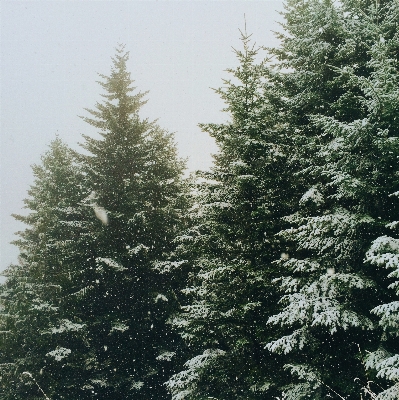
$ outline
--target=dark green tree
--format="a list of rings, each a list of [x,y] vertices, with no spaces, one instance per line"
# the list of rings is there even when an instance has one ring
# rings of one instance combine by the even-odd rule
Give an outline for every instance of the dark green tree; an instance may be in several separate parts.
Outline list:
[[[281,252],[281,245],[274,235],[284,227],[281,217],[290,210],[291,170],[286,164],[287,154],[286,126],[278,111],[281,104],[279,92],[270,82],[267,61],[258,61],[259,49],[252,45],[248,34],[242,34],[243,50],[235,51],[239,64],[237,68],[228,70],[232,79],[224,81],[225,87],[216,91],[225,102],[230,121],[222,124],[201,124],[202,129],[213,137],[220,148],[210,172],[200,174],[195,198],[196,206],[192,211],[193,225],[180,239],[183,262],[177,266],[184,269],[190,264],[190,277],[182,310],[172,321],[185,340],[192,354],[183,371],[173,376],[168,385],[175,399],[204,399],[208,398],[227,399],[264,399],[277,394],[273,379],[278,380],[278,363],[275,356],[264,348],[272,336],[273,328],[266,326],[267,318],[276,311],[276,290],[272,280],[279,274],[273,262]]]
[[[293,70],[287,74],[286,82],[296,82],[287,95],[291,102],[287,110],[293,129],[299,134],[296,139],[301,146],[292,158],[298,165],[298,176],[302,181],[304,192],[298,203],[297,212],[286,218],[292,226],[279,235],[292,244],[288,259],[279,261],[284,272],[281,283],[284,294],[280,301],[282,308],[281,312],[270,318],[269,323],[287,328],[286,333],[267,345],[270,350],[286,354],[286,368],[293,374],[293,382],[283,389],[287,399],[313,398],[358,399],[369,377],[365,372],[362,363],[363,354],[378,347],[381,332],[370,310],[387,298],[386,285],[383,278],[363,262],[365,255],[373,240],[386,231],[385,224],[393,219],[398,206],[389,194],[398,191],[398,179],[392,172],[398,170],[398,148],[394,137],[397,126],[392,116],[385,120],[383,109],[378,105],[379,89],[385,80],[389,82],[381,92],[388,95],[388,87],[395,84],[394,74],[384,74],[381,63],[377,66],[373,53],[376,43],[383,41],[391,42],[396,35],[397,15],[390,12],[394,2],[377,3],[373,2],[343,1],[341,5],[335,5],[328,1],[288,2],[286,30],[291,34],[284,39],[280,54],[285,66]],[[392,44],[387,60],[397,54],[397,47]],[[387,100],[388,109],[397,106]]]
[[[370,311],[378,317],[380,326],[383,330],[378,348],[368,354],[365,360],[366,368],[376,374],[371,382],[364,386],[366,393],[375,393],[377,399],[386,400],[399,398],[399,348],[398,343],[399,329],[398,252],[398,224],[397,220],[398,196],[398,164],[394,157],[398,157],[399,105],[399,67],[398,63],[399,45],[398,27],[399,23],[399,5],[394,2],[386,3],[384,19],[376,26],[374,22],[375,42],[371,49],[371,58],[369,63],[372,70],[369,78],[363,82],[364,91],[367,95],[367,104],[370,114],[367,123],[378,127],[379,136],[378,159],[383,160],[387,159],[391,162],[386,165],[386,173],[390,178],[383,177],[384,187],[384,202],[380,205],[386,209],[394,209],[381,221],[384,225],[383,235],[374,240],[371,247],[366,256],[366,262],[378,268],[377,272],[381,289],[388,289],[384,297],[379,299],[379,304]],[[387,274],[381,273],[384,269],[388,270]],[[395,185],[389,183],[396,180]]]
[[[36,180],[25,203],[30,214],[16,217],[29,226],[16,243],[20,249],[20,263],[7,270],[8,280],[1,288],[1,326],[3,343],[1,357],[3,399],[41,398],[45,395],[52,399],[163,399],[168,397],[164,383],[174,370],[173,356],[182,351],[181,340],[165,321],[178,306],[173,290],[179,280],[159,272],[155,267],[169,258],[175,236],[181,228],[187,206],[186,185],[182,176],[184,165],[178,158],[172,135],[164,131],[155,123],[140,119],[138,114],[144,94],[133,94],[132,80],[126,69],[128,54],[118,48],[110,77],[102,75],[105,101],[89,112],[93,116],[84,120],[100,129],[100,140],[85,136],[84,155],[73,152],[57,139],[43,158],[43,165],[33,167]]]
[[[1,379],[1,399],[10,399],[43,398],[43,393],[53,399],[75,397],[75,386],[80,366],[84,361],[81,351],[75,350],[87,347],[85,337],[85,325],[76,311],[74,293],[80,289],[81,273],[80,268],[86,257],[90,244],[87,240],[92,211],[79,203],[89,194],[85,191],[85,179],[73,152],[57,138],[43,157],[41,165],[33,165],[35,181],[28,193],[29,197],[25,201],[25,208],[29,210],[28,214],[14,216],[28,227],[19,233],[20,238],[14,242],[20,249],[19,264],[10,266],[6,272],[7,282],[0,287],[1,310],[0,319],[2,328],[0,361]],[[70,396],[64,396],[66,391]]]
[[[179,348],[179,340],[166,323],[170,314],[178,305],[173,294],[171,279],[154,268],[156,264],[166,259],[173,248],[173,238],[181,228],[186,206],[185,184],[182,177],[184,164],[178,158],[172,135],[164,131],[155,123],[139,117],[139,109],[144,103],[142,93],[133,93],[135,89],[127,69],[128,53],[121,47],[114,58],[110,76],[100,75],[105,92],[103,103],[97,103],[95,110],[87,110],[91,116],[83,119],[99,130],[100,140],[86,136],[82,147],[88,152],[80,157],[93,192],[87,199],[87,204],[92,206],[99,220],[96,228],[92,233],[95,242],[85,264],[87,291],[83,309],[91,353],[86,362],[92,375],[85,387],[98,398],[125,399],[129,398],[156,399],[167,398],[166,389],[163,384],[169,376],[172,364],[168,361]]]

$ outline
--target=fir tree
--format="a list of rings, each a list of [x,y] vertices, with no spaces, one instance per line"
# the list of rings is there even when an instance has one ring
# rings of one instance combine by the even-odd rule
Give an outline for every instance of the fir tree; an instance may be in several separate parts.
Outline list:
[[[388,170],[397,168],[397,151],[383,121],[379,117],[375,102],[376,97],[371,95],[374,67],[370,50],[377,39],[375,29],[387,14],[384,6],[344,1],[341,9],[326,2],[312,1],[295,6],[288,13],[289,28],[294,20],[294,28],[303,30],[304,25],[297,22],[313,18],[313,23],[307,26],[308,34],[302,32],[282,45],[284,49],[288,44],[291,52],[285,64],[294,68],[290,80],[299,74],[309,77],[312,81],[324,72],[320,91],[314,86],[303,87],[296,97],[289,95],[295,112],[293,122],[303,137],[304,151],[299,151],[300,157],[307,157],[302,161],[295,155],[299,165],[298,173],[304,185],[304,193],[298,203],[298,211],[287,218],[292,227],[280,235],[292,243],[290,258],[280,263],[290,273],[280,279],[285,293],[281,300],[282,311],[271,318],[268,322],[288,328],[285,335],[267,345],[270,350],[287,354],[287,368],[297,380],[284,389],[287,399],[314,398],[359,398],[361,386],[358,381],[367,381],[361,362],[362,355],[377,346],[379,333],[370,311],[384,296],[380,278],[363,264],[365,254],[373,239],[382,234],[384,222],[394,216],[397,209],[389,195],[397,186],[397,179]],[[326,62],[321,64],[318,52],[310,52],[304,57],[306,63],[298,64],[295,60],[303,54],[303,49],[298,50],[299,55],[293,52],[292,41],[299,41],[310,49],[318,32],[324,38],[317,47],[329,50],[324,55]],[[295,118],[298,100],[304,99],[304,92],[308,98],[324,99],[322,110],[314,103],[308,101],[308,112]],[[386,40],[392,39],[394,19],[389,19],[391,25]],[[384,158],[376,157],[383,152]],[[308,11],[305,16],[302,6]]]
[[[74,395],[76,378],[84,360],[76,350],[86,346],[84,325],[75,309],[74,293],[79,289],[81,275],[80,268],[90,247],[86,238],[90,227],[91,211],[79,204],[86,197],[84,176],[72,151],[58,138],[52,142],[48,151],[42,158],[42,164],[33,166],[35,181],[29,192],[29,197],[25,201],[25,206],[30,212],[26,215],[15,215],[17,219],[25,223],[28,227],[19,233],[20,239],[14,242],[20,249],[19,264],[10,266],[6,273],[8,279],[1,289],[1,324],[3,329],[1,352],[1,378],[3,399],[22,399],[43,397],[43,393],[52,398],[67,398]],[[70,396],[63,397],[66,391]]]
[[[105,102],[96,104],[96,110],[87,110],[93,117],[83,119],[100,130],[101,140],[86,136],[83,145],[88,154],[80,156],[93,192],[86,202],[92,205],[100,220],[93,232],[95,244],[85,266],[87,273],[86,279],[88,291],[84,309],[91,354],[87,361],[92,367],[92,376],[86,386],[101,398],[125,399],[129,398],[156,399],[166,398],[166,390],[163,384],[169,373],[170,365],[168,361],[179,346],[178,337],[172,333],[166,321],[171,311],[176,308],[170,279],[160,274],[154,267],[157,262],[162,262],[173,248],[173,238],[180,227],[186,204],[185,185],[182,179],[183,164],[178,158],[171,134],[164,131],[155,123],[140,119],[138,113],[143,101],[143,93],[133,94],[134,88],[126,66],[128,55],[121,46],[114,58],[110,76],[101,75]]]
[[[380,277],[379,282],[382,289],[389,289],[378,305],[370,311],[379,318],[379,324],[383,330],[379,347],[367,355],[365,362],[366,368],[376,373],[372,381],[378,380],[378,386],[373,382],[364,387],[366,391],[375,393],[378,400],[383,400],[395,399],[399,397],[399,350],[397,339],[399,335],[398,314],[399,295],[398,286],[398,241],[397,230],[398,222],[389,218],[396,218],[398,205],[398,180],[397,173],[398,141],[397,133],[399,128],[398,114],[399,108],[399,69],[397,57],[399,49],[398,25],[399,21],[399,7],[397,3],[387,3],[385,17],[378,25],[374,24],[375,36],[375,43],[371,49],[371,58],[369,64],[373,71],[368,80],[362,83],[367,97],[367,103],[370,113],[367,123],[379,126],[379,139],[378,154],[380,160],[387,160],[386,172],[391,178],[383,177],[385,201],[382,205],[387,209],[393,209],[380,223],[385,223],[383,235],[374,240],[366,256],[366,261],[377,267],[387,269],[389,274]],[[382,270],[377,270],[379,277]],[[394,180],[394,185],[389,183]]]
[[[167,398],[165,382],[173,369],[172,357],[180,350],[181,341],[166,323],[169,315],[177,307],[171,277],[160,274],[155,266],[167,258],[174,245],[172,240],[181,226],[186,205],[185,184],[182,178],[183,164],[178,158],[172,136],[154,123],[140,119],[138,113],[144,94],[130,94],[134,90],[126,65],[129,55],[119,48],[109,77],[102,75],[105,101],[97,104],[96,110],[87,110],[94,116],[85,120],[100,129],[101,139],[84,138],[85,156],[74,153],[57,140],[51,146],[51,150],[43,159],[43,165],[34,167],[36,180],[26,204],[31,214],[16,217],[28,225],[17,244],[21,253],[19,264],[8,269],[8,281],[1,287],[3,344],[1,357],[3,398],[36,398],[45,395],[52,399],[78,398],[83,399],[126,399],[130,398],[153,399]]]
[[[281,251],[275,235],[282,227],[280,217],[289,210],[289,182],[290,170],[285,166],[286,150],[284,124],[279,118],[278,110],[280,99],[269,79],[265,61],[257,63],[259,49],[252,45],[248,35],[242,34],[243,51],[235,51],[239,62],[238,68],[228,70],[233,79],[225,81],[225,87],[216,91],[225,102],[231,121],[223,124],[201,124],[202,129],[214,137],[220,149],[211,172],[200,174],[196,195],[196,207],[192,210],[193,226],[180,238],[182,257],[179,269],[191,264],[189,286],[183,291],[186,295],[182,312],[173,319],[172,323],[180,331],[192,354],[192,358],[186,362],[185,369],[171,378],[168,384],[174,399],[198,399],[203,398],[234,399],[252,399],[267,398],[276,393],[273,377],[278,374],[278,361],[263,347],[271,336],[271,329],[265,326],[267,319],[273,312],[276,300],[275,288],[271,281],[276,275],[276,269],[272,262]]]

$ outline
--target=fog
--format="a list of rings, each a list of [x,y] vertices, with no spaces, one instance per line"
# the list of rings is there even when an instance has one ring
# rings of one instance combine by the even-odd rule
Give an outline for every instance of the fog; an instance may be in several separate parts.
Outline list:
[[[244,29],[246,20],[247,30],[258,45],[272,46],[278,43],[271,30],[280,30],[276,21],[283,19],[277,12],[283,10],[282,1],[14,1],[1,2],[1,224],[0,271],[17,260],[18,248],[8,243],[15,238],[14,232],[23,229],[23,225],[12,218],[11,213],[23,213],[23,201],[33,180],[31,165],[40,162],[40,157],[46,150],[48,144],[56,135],[77,150],[82,134],[96,135],[94,130],[77,116],[85,114],[84,107],[91,108],[102,98],[97,73],[109,74],[112,56],[118,43],[123,43],[130,52],[129,69],[139,91],[149,91],[148,102],[142,109],[141,116],[156,119],[163,128],[174,132],[180,155],[186,159],[189,170],[208,169],[212,161],[211,154],[216,152],[214,141],[199,129],[198,123],[221,122],[229,117],[220,111],[224,104],[211,89],[223,85],[222,78],[229,78],[224,69],[238,65],[232,47],[240,48],[240,29]]]

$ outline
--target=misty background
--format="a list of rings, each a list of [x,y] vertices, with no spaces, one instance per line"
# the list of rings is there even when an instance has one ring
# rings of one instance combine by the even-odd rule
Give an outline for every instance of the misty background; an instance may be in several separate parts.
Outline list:
[[[140,116],[156,119],[161,127],[174,133],[181,157],[186,158],[189,171],[210,168],[212,161],[211,154],[217,152],[213,140],[199,129],[198,123],[223,122],[229,117],[222,111],[223,103],[211,88],[217,88],[223,85],[222,79],[230,77],[224,70],[238,66],[232,47],[240,49],[240,30],[245,28],[244,13],[248,32],[253,34],[253,41],[262,46],[274,46],[278,43],[272,31],[281,30],[277,22],[283,20],[278,12],[283,10],[282,1],[54,1],[4,1],[0,3],[1,11],[1,148],[0,226],[1,230],[0,257],[0,271],[17,260],[18,249],[9,243],[17,237],[13,233],[24,228],[23,224],[11,218],[12,213],[23,213],[23,201],[33,180],[31,165],[40,163],[40,158],[56,135],[73,148],[78,149],[82,134],[96,135],[96,131],[77,116],[87,114],[83,108],[93,108],[96,102],[101,100],[102,89],[97,82],[99,73],[108,75],[116,46],[120,43],[126,44],[125,49],[130,52],[129,69],[138,91],[148,91],[148,102],[141,110]]]

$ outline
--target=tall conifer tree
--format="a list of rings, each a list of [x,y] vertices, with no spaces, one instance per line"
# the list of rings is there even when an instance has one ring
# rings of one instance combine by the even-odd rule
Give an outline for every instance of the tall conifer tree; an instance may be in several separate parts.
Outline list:
[[[105,101],[97,104],[96,110],[88,110],[92,117],[83,119],[100,129],[101,140],[85,137],[85,155],[74,154],[57,140],[52,144],[51,152],[43,158],[43,165],[33,168],[37,179],[26,202],[30,215],[18,218],[29,225],[17,243],[21,251],[21,263],[9,269],[9,279],[1,290],[3,311],[1,320],[5,339],[1,366],[4,371],[4,398],[34,398],[46,395],[52,399],[127,399],[131,398],[158,399],[168,398],[164,384],[173,369],[171,359],[180,346],[180,340],[166,323],[169,315],[177,306],[170,279],[157,271],[154,266],[166,259],[173,246],[173,239],[181,226],[187,199],[182,173],[184,165],[178,158],[172,136],[157,125],[138,116],[143,94],[131,94],[135,90],[126,67],[129,54],[118,48],[110,76],[101,75]]]
[[[91,229],[92,211],[79,203],[88,195],[85,183],[85,178],[73,152],[57,138],[51,144],[49,149],[42,158],[42,164],[33,166],[35,180],[25,201],[25,206],[30,212],[26,215],[14,216],[28,227],[19,233],[20,239],[14,243],[20,248],[19,264],[11,266],[6,272],[7,280],[1,287],[0,295],[2,308],[0,318],[3,331],[0,358],[2,399],[19,399],[42,398],[44,394],[53,399],[76,397],[79,390],[79,376],[83,370],[84,358],[82,349],[87,347],[85,336],[85,325],[82,321],[77,304],[76,294],[81,288],[82,268],[91,245],[88,234]]]
[[[385,167],[385,171],[380,180],[384,195],[380,200],[379,211],[380,223],[384,224],[383,235],[374,240],[370,249],[367,253],[366,262],[376,267],[379,287],[381,292],[388,289],[379,299],[379,304],[370,311],[378,317],[380,326],[383,330],[378,348],[366,355],[365,362],[366,368],[374,372],[377,376],[372,376],[373,382],[365,386],[365,392],[370,393],[376,393],[378,400],[387,400],[399,398],[399,348],[398,344],[399,328],[399,307],[398,272],[399,268],[398,255],[398,226],[397,217],[399,204],[398,203],[398,167],[399,97],[399,67],[398,63],[399,45],[399,4],[394,2],[388,2],[385,6],[384,18],[378,21],[374,20],[369,29],[374,31],[375,42],[370,50],[371,56],[369,64],[372,71],[369,78],[363,82],[363,87],[367,96],[366,103],[370,113],[366,123],[378,128],[378,150],[374,153]],[[383,216],[381,211],[386,211]]]
[[[102,79],[101,86],[105,89],[104,102],[96,104],[96,110],[87,110],[92,116],[83,119],[98,129],[102,138],[96,139],[86,136],[83,145],[88,154],[80,156],[93,191],[86,203],[91,204],[100,220],[94,233],[95,246],[86,264],[88,288],[85,311],[89,340],[91,344],[91,359],[93,377],[88,385],[101,398],[125,399],[129,398],[156,399],[166,398],[166,390],[163,384],[169,373],[168,361],[178,343],[166,322],[169,313],[176,307],[169,280],[154,269],[154,264],[163,260],[173,247],[172,241],[181,224],[185,206],[184,183],[182,179],[183,164],[177,157],[177,152],[171,135],[163,130],[155,123],[140,118],[138,113],[143,103],[143,93],[133,93],[135,89],[127,69],[128,53],[121,47],[114,58],[110,76],[100,75]]]
[[[233,78],[225,81],[225,87],[216,91],[225,102],[231,121],[223,124],[201,124],[202,129],[214,137],[220,149],[211,172],[199,175],[202,181],[197,188],[197,207],[193,211],[193,227],[180,238],[182,248],[188,255],[191,271],[189,286],[183,291],[187,296],[183,310],[172,322],[180,330],[193,355],[186,363],[186,368],[168,382],[174,399],[188,398],[249,399],[271,398],[275,386],[271,375],[278,375],[276,357],[263,348],[271,336],[271,328],[266,327],[266,321],[273,312],[276,301],[275,286],[271,283],[277,272],[272,262],[282,251],[274,235],[282,228],[281,217],[290,209],[290,171],[285,162],[287,142],[284,122],[279,119],[280,97],[270,83],[266,61],[258,63],[259,49],[251,44],[249,36],[245,32],[241,38],[244,49],[236,51],[239,67],[228,70]]]
[[[382,234],[384,222],[395,216],[397,208],[389,195],[397,190],[397,179],[388,169],[397,170],[397,149],[392,138],[395,129],[387,132],[387,125],[378,114],[376,100],[378,96],[372,95],[374,67],[370,50],[379,39],[376,29],[388,14],[383,4],[348,1],[338,7],[327,1],[312,1],[291,4],[287,14],[287,28],[292,37],[284,39],[281,53],[286,64],[294,69],[287,79],[297,81],[295,92],[288,95],[292,102],[291,109],[299,116],[292,120],[293,127],[300,133],[304,149],[298,149],[298,175],[303,179],[304,191],[298,205],[299,211],[287,218],[292,227],[280,235],[292,243],[289,259],[280,263],[289,272],[281,281],[285,293],[281,300],[283,311],[269,319],[270,323],[288,328],[287,334],[267,344],[270,350],[287,354],[286,368],[293,374],[293,383],[284,388],[287,399],[359,398],[363,382],[368,381],[361,362],[362,355],[379,345],[379,332],[370,310],[384,298],[386,292],[381,285],[381,279],[364,264],[365,254],[373,239]],[[391,27],[385,30],[384,40],[391,40],[395,32],[392,28],[397,22],[389,17]],[[297,112],[299,103],[305,105],[304,113]],[[295,49],[291,43],[300,43]],[[375,157],[382,152],[384,157]]]

